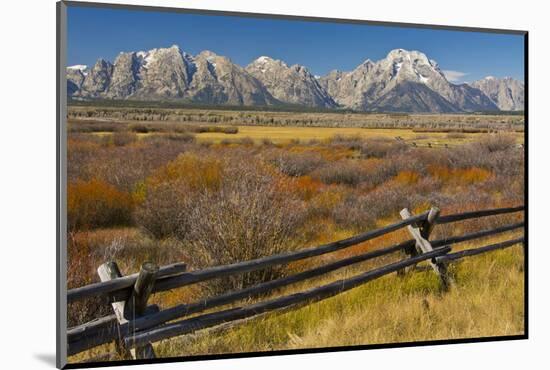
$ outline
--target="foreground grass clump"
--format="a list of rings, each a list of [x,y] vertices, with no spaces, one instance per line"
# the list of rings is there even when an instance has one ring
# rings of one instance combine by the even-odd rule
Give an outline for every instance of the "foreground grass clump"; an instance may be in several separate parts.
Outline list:
[[[409,274],[402,278],[393,274],[324,301],[282,314],[265,316],[220,333],[176,338],[159,343],[156,347],[157,355],[164,356],[243,352],[385,343],[392,343],[446,339],[470,338],[522,334],[524,330],[524,309],[523,252],[520,247],[499,251],[468,259],[453,268],[458,284],[449,292],[440,292],[438,279],[431,270]]]

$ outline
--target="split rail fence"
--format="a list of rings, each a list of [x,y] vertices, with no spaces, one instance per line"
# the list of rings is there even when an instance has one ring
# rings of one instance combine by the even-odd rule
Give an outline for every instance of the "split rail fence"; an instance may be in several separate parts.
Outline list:
[[[118,352],[126,358],[146,359],[156,357],[151,343],[177,336],[193,333],[204,329],[215,330],[230,327],[265,314],[293,309],[334,296],[394,272],[403,274],[425,260],[439,277],[443,289],[449,289],[455,283],[447,268],[448,264],[464,258],[525,243],[523,236],[494,244],[453,252],[451,246],[455,244],[524,228],[524,221],[438,240],[428,240],[433,229],[437,225],[524,211],[524,206],[492,209],[440,216],[440,210],[434,207],[430,211],[414,216],[406,208],[401,211],[401,221],[342,240],[315,247],[288,252],[233,264],[212,267],[188,272],[184,263],[159,267],[152,263],[144,263],[138,273],[123,277],[115,262],[108,261],[97,269],[101,282],[69,290],[67,297],[69,303],[92,297],[107,296],[113,309],[113,314],[68,329],[67,342],[68,354],[72,355],[114,341]],[[146,305],[151,294],[232,275],[261,270],[271,266],[287,264],[291,262],[335,252],[396,231],[405,227],[412,238],[397,244],[342,259],[292,275],[265,282],[249,287],[190,303],[184,303],[162,310],[157,305]],[[252,304],[206,313],[201,312],[273,291],[279,288],[329,273],[342,268],[397,252],[405,252],[406,258],[335,282],[281,297],[271,298]]]

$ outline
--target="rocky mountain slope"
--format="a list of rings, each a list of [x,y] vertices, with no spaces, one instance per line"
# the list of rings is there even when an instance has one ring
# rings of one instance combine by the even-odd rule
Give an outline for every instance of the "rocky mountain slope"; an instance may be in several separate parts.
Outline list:
[[[194,57],[182,51],[176,45],[169,48],[163,48],[146,51],[119,53],[113,64],[99,60],[86,76],[80,76],[74,67],[67,68],[68,94],[76,98],[95,98],[149,100],[185,100],[211,104],[244,105],[272,105],[278,103],[261,83],[239,66],[233,63],[227,58],[205,51]]]
[[[454,85],[448,81],[435,61],[429,60],[425,54],[417,51],[408,51],[401,49],[391,51],[385,58],[375,63],[368,59],[350,72],[333,71],[320,79],[321,84],[338,103],[356,110],[373,111],[442,112],[479,111],[498,110],[495,104],[480,91],[465,85]]]
[[[323,87],[322,88],[316,78],[310,73],[306,67],[298,65],[289,66],[282,61],[273,59],[266,56],[261,56],[246,67],[246,71],[260,81],[275,98],[282,102],[312,107],[333,108],[337,106],[335,102]]]
[[[289,104],[318,108],[348,108],[361,111],[440,112],[515,110],[523,106],[523,84],[511,79],[495,80],[485,79],[474,83],[456,85],[449,82],[435,61],[418,51],[393,50],[382,60],[375,62],[367,60],[349,72],[334,71],[320,78],[312,75],[306,67],[298,65],[288,66],[285,62],[265,56],[260,57],[244,68],[234,63],[228,58],[209,51],[204,51],[194,56],[186,53],[175,45],[169,48],[162,48],[145,51],[120,53],[113,63],[101,59],[90,69],[82,65],[67,67],[67,84],[69,96],[76,99],[111,99],[166,100],[230,105],[259,106]]]
[[[482,91],[487,96],[502,110],[508,111],[523,110],[524,108],[524,84],[521,82],[509,77],[501,78],[497,78],[490,76],[471,83],[472,86]]]

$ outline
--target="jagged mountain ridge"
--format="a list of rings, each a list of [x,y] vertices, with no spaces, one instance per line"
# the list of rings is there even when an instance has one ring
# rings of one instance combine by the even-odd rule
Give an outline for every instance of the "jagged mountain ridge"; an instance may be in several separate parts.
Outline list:
[[[499,78],[491,76],[484,77],[484,79],[472,82],[470,85],[482,91],[486,95],[502,110],[510,111],[519,110],[524,110],[524,84],[521,82],[509,77]]]
[[[100,58],[91,69],[81,65],[67,68],[67,80],[68,96],[77,99],[99,99],[171,100],[215,104],[261,106],[285,104],[322,108],[347,108],[364,111],[436,112],[494,111],[509,107],[516,109],[520,105],[519,88],[514,90],[514,104],[499,103],[499,93],[493,94],[485,85],[483,91],[475,85],[456,85],[449,82],[435,61],[431,60],[422,52],[394,49],[382,60],[375,62],[368,59],[350,72],[333,71],[324,77],[313,76],[306,67],[298,65],[288,66],[285,62],[265,56],[259,57],[244,68],[234,63],[228,58],[209,51],[204,51],[194,56],[183,52],[177,45],[169,47],[136,52],[121,52],[112,64]]]

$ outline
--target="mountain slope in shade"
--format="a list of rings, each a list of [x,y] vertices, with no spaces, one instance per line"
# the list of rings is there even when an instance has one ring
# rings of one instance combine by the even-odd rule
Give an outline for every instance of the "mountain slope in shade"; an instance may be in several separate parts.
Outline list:
[[[480,90],[494,102],[501,110],[508,111],[524,110],[524,83],[509,77],[501,78],[497,78],[490,76],[483,79],[473,82],[470,85]]]
[[[77,94],[81,88],[87,73],[87,66],[83,65],[77,65],[73,66],[67,67],[66,71],[67,85],[67,93],[71,96]]]
[[[110,84],[113,71],[113,65],[110,63],[100,58],[95,64],[88,72],[83,81],[81,88],[80,95],[91,97],[96,97],[100,96],[105,93],[108,88]]]
[[[315,77],[305,67],[298,65],[289,66],[285,63],[279,60],[275,60],[266,56],[262,56],[255,60],[246,67],[246,71],[260,81],[274,97],[282,102],[310,107],[333,108],[338,106],[332,98],[319,83]]]
[[[460,110],[440,95],[422,83],[405,81],[398,84],[370,104],[372,110],[386,112],[403,112],[420,113],[425,112],[442,113],[459,112]]]

